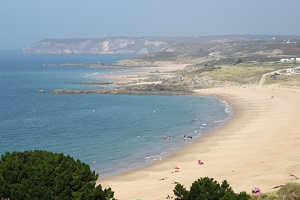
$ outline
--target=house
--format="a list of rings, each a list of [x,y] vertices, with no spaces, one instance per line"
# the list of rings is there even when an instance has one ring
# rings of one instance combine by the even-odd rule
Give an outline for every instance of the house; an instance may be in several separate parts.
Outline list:
[[[289,59],[281,59],[280,62],[289,62]]]
[[[287,69],[287,74],[294,74],[295,72],[296,71],[292,68],[288,68],[290,69]]]
[[[287,58],[280,59],[280,62],[296,62],[294,61],[300,62],[300,58],[293,58],[287,59],[289,58]]]

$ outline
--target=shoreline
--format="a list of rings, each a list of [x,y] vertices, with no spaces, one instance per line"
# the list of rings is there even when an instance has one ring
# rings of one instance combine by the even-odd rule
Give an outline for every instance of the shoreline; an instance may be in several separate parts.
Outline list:
[[[165,134],[166,139],[164,140],[171,144],[167,146],[163,145],[164,149],[161,149],[155,153],[151,154],[144,149],[148,154],[138,160],[136,160],[129,165],[125,169],[124,167],[117,170],[112,171],[108,174],[102,173],[105,171],[99,171],[100,177],[98,181],[99,182],[104,179],[121,176],[129,172],[138,170],[146,168],[152,165],[154,162],[159,163],[172,155],[179,150],[196,142],[201,139],[206,135],[222,127],[226,124],[233,118],[234,114],[234,110],[229,106],[228,102],[221,101],[214,96],[210,95],[203,95],[195,94],[191,95],[186,95],[201,99],[209,99],[210,104],[213,105],[217,104],[220,106],[220,110],[226,114],[218,119],[210,121],[206,120],[202,120],[202,118],[198,118],[196,125],[195,124],[187,126],[179,131],[177,128],[176,131],[183,134],[173,135]],[[183,139],[184,135],[187,135],[186,139]],[[194,102],[193,100],[193,104],[198,105]],[[180,96],[179,94],[174,96]],[[173,138],[170,140],[168,139]],[[160,136],[163,137],[163,135]]]
[[[221,182],[226,179],[235,192],[245,191],[250,194],[252,187],[257,187],[261,188],[262,192],[272,192],[274,187],[285,184],[292,181],[299,182],[300,172],[300,158],[298,155],[300,148],[297,144],[300,140],[298,133],[300,130],[300,126],[297,119],[300,110],[297,106],[300,99],[300,90],[294,89],[275,87],[265,87],[254,86],[250,87],[234,87],[203,89],[196,91],[201,95],[217,96],[218,98],[226,100],[235,111],[235,113],[231,120],[221,128],[205,135],[193,143],[179,150],[170,156],[155,164],[144,168],[128,172],[122,175],[112,177],[108,177],[98,181],[104,188],[111,187],[115,193],[115,197],[121,199],[134,199],[138,198],[147,199],[162,199],[168,195],[173,196],[174,182],[178,182],[184,185],[188,189],[193,182],[199,178],[207,176]],[[197,165],[199,159],[203,161],[204,165]],[[179,173],[175,173],[175,167],[180,167]]]
[[[173,131],[169,134],[164,131],[161,132],[165,133],[161,135],[161,140],[165,134],[166,140],[157,141],[153,144],[155,149],[161,149],[158,151],[153,152],[143,148],[143,150],[146,154],[142,157],[136,159],[128,165],[112,170],[103,169],[99,171],[95,170],[100,176],[100,181],[106,178],[111,177],[123,175],[129,171],[133,171],[145,168],[152,165],[155,160],[156,160],[158,164],[161,160],[164,160],[175,152],[184,147],[190,145],[200,139],[205,135],[209,134],[214,131],[222,127],[232,119],[234,113],[232,109],[227,102],[221,101],[217,98],[213,96],[193,94],[194,95],[184,95],[183,97],[190,97],[201,101],[196,103],[194,100],[186,99],[188,102],[192,102],[192,104],[199,105],[208,101],[207,106],[216,106],[221,109],[217,111],[219,117],[210,120],[200,117],[191,118],[190,120],[197,118],[194,124],[187,125],[186,123],[184,124],[185,128],[178,128],[174,129],[175,133],[173,136],[172,133]],[[183,139],[184,135],[193,137],[189,139]],[[202,112],[195,108],[188,111]],[[198,108],[203,110],[203,107]],[[184,119],[185,117],[183,114],[182,116]],[[164,141],[163,144],[159,142]],[[174,95],[177,96],[183,96],[181,95]],[[221,112],[223,115],[219,115]],[[140,135],[136,136],[140,138]],[[156,146],[154,145],[159,145],[160,147]],[[144,137],[143,133],[141,136]],[[127,160],[130,161],[129,157]]]

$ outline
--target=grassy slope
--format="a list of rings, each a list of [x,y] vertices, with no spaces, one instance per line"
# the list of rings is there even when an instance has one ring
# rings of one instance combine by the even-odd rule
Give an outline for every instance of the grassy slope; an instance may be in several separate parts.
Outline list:
[[[300,38],[293,40],[293,43],[287,43],[282,40],[236,40],[210,41],[199,43],[180,44],[180,45],[170,47],[162,51],[140,57],[140,60],[151,62],[158,60],[168,60],[181,63],[188,63],[190,64],[186,71],[180,74],[181,78],[186,80],[196,78],[207,77],[213,81],[210,81],[210,86],[215,86],[219,84],[257,84],[263,74],[281,69],[286,69],[300,65],[300,63],[281,63],[279,59],[284,58],[300,57]],[[267,76],[265,84],[274,84],[288,86],[300,86],[300,75],[289,76],[283,75],[278,77],[271,76]],[[214,70],[207,69],[207,67],[215,67]]]

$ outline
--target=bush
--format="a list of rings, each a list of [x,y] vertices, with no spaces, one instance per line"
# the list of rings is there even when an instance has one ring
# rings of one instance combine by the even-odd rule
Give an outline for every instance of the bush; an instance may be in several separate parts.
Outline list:
[[[235,194],[230,186],[226,180],[223,181],[221,185],[216,181],[212,178],[204,177],[206,178],[201,178],[194,182],[191,187],[189,192],[185,189],[183,185],[179,184],[176,185],[174,190],[173,191],[175,196],[176,196],[175,200],[228,200],[248,200],[252,197],[244,192],[239,193],[241,194]]]
[[[101,184],[95,187],[98,176],[94,171],[90,171],[90,166],[78,160],[76,162],[72,157],[61,154],[57,154],[45,151],[35,150],[37,151],[31,151],[7,153],[1,156],[0,165],[0,199],[104,199],[113,199],[114,193],[110,188],[102,190]]]

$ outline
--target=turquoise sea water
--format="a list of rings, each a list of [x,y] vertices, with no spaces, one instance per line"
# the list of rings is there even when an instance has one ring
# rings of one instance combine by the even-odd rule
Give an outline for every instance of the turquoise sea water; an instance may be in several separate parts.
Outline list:
[[[78,84],[82,81],[101,81],[101,74],[121,72],[121,69],[91,69],[83,67],[63,67],[59,64],[72,63],[111,63],[131,56],[124,55],[28,55],[13,51],[1,51],[0,56],[0,155],[6,152],[41,149],[70,155],[90,165],[92,170],[100,173],[100,177],[118,174],[122,172],[151,164],[156,159],[163,158],[182,147],[194,141],[201,136],[221,126],[232,114],[230,107],[224,102],[215,99],[193,95],[180,96],[132,95],[113,95],[91,94],[87,95],[49,94],[54,89],[93,89],[101,86],[91,86]],[[192,140],[183,140],[184,135],[194,136]],[[46,93],[38,93],[42,88]]]

